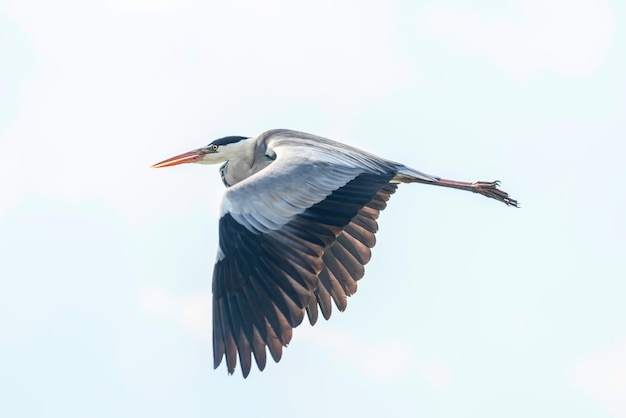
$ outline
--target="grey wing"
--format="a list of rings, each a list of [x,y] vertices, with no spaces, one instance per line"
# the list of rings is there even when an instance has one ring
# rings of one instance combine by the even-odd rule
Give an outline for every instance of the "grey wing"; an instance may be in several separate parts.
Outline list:
[[[365,224],[371,229],[372,211],[380,191],[386,187],[396,173],[389,171],[332,163],[284,152],[284,156],[277,152],[277,160],[257,175],[250,177],[227,190],[222,203],[222,214],[219,224],[219,249],[213,277],[213,343],[215,368],[226,357],[228,371],[233,374],[238,357],[244,377],[249,374],[253,355],[260,370],[266,365],[266,347],[276,362],[282,357],[282,348],[290,342],[293,328],[302,322],[305,310],[316,298],[320,272],[324,270],[325,252],[342,236],[350,243],[340,246],[347,251],[357,250],[356,242],[360,225]],[[352,280],[362,274],[358,272],[350,276]]]

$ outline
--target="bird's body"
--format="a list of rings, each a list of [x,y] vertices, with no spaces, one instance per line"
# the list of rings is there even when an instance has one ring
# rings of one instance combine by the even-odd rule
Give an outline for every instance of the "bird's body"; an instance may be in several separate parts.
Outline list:
[[[364,266],[370,259],[378,227],[376,220],[399,183],[417,182],[473,191],[517,207],[517,202],[496,187],[498,182],[468,183],[441,179],[343,144],[310,134],[285,129],[268,131],[254,138],[226,137],[214,141],[206,147],[157,163],[155,168],[188,162],[225,164],[219,169],[226,188],[221,205],[218,252],[213,278],[213,343],[215,367],[219,365],[225,355],[229,373],[235,370],[238,355],[244,377],[249,374],[253,354],[259,368],[263,370],[266,363],[266,346],[276,362],[280,360],[283,347],[291,341],[292,329],[301,323],[306,311],[312,325],[317,321],[319,310],[327,320],[331,314],[331,299],[340,311],[346,308],[346,298],[356,292],[356,283],[364,274]]]

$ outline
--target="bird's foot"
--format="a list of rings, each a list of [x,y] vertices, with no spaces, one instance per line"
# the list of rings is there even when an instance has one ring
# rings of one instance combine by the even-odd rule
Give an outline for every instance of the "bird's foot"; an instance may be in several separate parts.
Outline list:
[[[517,200],[510,198],[508,194],[504,191],[498,188],[500,181],[487,182],[480,181],[472,183],[472,191],[491,198],[495,199],[504,203],[508,206],[520,207]]]

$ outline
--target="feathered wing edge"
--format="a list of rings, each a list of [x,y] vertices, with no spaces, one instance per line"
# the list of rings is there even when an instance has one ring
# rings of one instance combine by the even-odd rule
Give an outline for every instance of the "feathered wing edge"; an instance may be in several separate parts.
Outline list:
[[[318,317],[318,305],[324,319],[328,320],[331,316],[332,310],[332,300],[340,312],[347,308],[347,297],[353,295],[357,290],[357,281],[363,277],[365,271],[364,266],[371,260],[371,249],[377,244],[375,235],[378,230],[377,220],[381,211],[385,209],[388,201],[393,193],[397,190],[398,185],[394,183],[389,183],[381,188],[371,201],[364,206],[344,229],[333,245],[326,249],[322,257],[323,267],[318,276],[318,285],[314,292],[315,298],[311,300],[306,310],[311,325],[316,324]]]

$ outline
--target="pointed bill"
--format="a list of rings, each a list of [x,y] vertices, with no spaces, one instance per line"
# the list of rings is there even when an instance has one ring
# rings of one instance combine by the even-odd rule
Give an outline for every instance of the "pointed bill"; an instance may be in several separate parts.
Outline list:
[[[182,154],[176,156],[165,160],[153,165],[152,168],[158,168],[171,166],[186,163],[191,163],[199,161],[203,159],[205,152],[201,149],[198,149]]]

